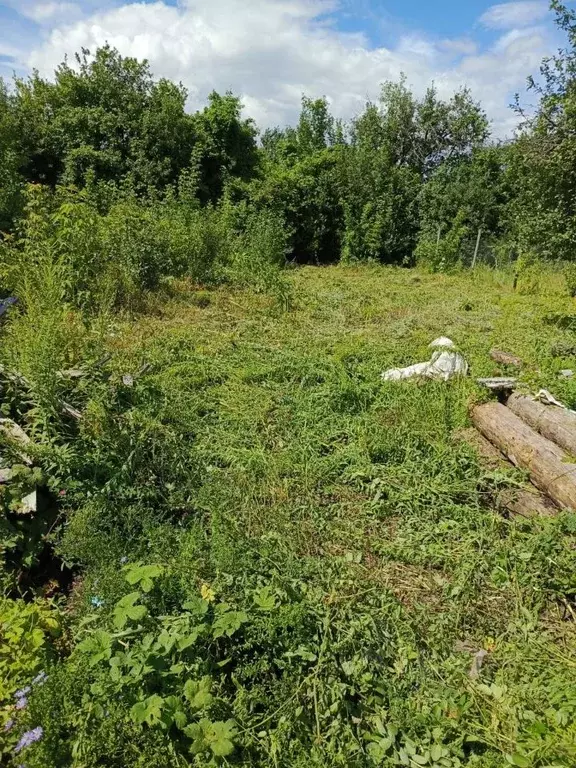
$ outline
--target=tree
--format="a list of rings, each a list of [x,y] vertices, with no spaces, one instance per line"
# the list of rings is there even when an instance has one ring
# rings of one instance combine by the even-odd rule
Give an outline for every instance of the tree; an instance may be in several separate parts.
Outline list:
[[[9,229],[15,217],[21,209],[22,203],[22,182],[19,171],[21,161],[18,138],[18,129],[14,114],[13,99],[9,94],[5,83],[0,77],[0,232],[4,231]]]
[[[257,130],[252,119],[242,119],[241,114],[242,105],[239,99],[228,91],[224,96],[212,91],[209,97],[209,104],[193,118],[198,144],[196,157],[200,165],[201,178],[200,191],[203,202],[214,202],[220,198],[229,179],[235,178],[246,182],[255,176],[258,167],[259,158],[256,140]]]
[[[455,160],[447,161],[436,169],[422,188],[419,201],[420,219],[420,241],[425,240],[435,247],[437,240],[452,231],[456,220],[459,231],[468,233],[474,241],[479,230],[483,231],[483,242],[493,242],[503,235],[505,229],[506,207],[510,198],[510,191],[506,170],[509,147],[504,144],[475,149],[471,155]]]
[[[524,118],[519,137],[510,154],[509,178],[517,193],[510,206],[511,234],[521,254],[550,258],[574,259],[576,252],[576,12],[566,7],[556,0],[552,0],[551,7],[556,13],[556,23],[567,36],[568,45],[542,62],[539,78],[529,77],[528,89],[539,97],[539,105],[534,115],[527,116],[517,96],[515,108],[518,114]]]
[[[368,103],[363,113],[353,122],[350,147],[343,155],[343,205],[345,217],[344,256],[349,259],[371,258],[386,262],[408,264],[412,262],[419,231],[419,204],[421,187],[437,169],[446,164],[456,165],[470,156],[474,149],[485,142],[488,130],[486,117],[467,91],[463,90],[446,102],[440,100],[435,89],[430,87],[422,99],[416,99],[403,78],[399,83],[384,83],[379,104]]]

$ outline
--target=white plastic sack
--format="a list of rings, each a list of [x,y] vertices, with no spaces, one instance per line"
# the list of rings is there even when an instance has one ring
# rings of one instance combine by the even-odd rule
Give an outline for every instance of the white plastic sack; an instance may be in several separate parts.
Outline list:
[[[454,342],[446,337],[437,338],[429,345],[434,351],[429,361],[412,365],[407,367],[390,369],[381,374],[384,381],[398,381],[411,378],[424,377],[446,381],[457,375],[466,375],[468,371],[468,365],[464,357],[456,351]]]

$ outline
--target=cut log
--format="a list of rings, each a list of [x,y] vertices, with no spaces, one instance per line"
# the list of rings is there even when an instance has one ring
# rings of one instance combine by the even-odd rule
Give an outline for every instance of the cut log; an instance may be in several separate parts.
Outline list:
[[[493,494],[493,500],[497,508],[509,513],[511,517],[521,516],[526,518],[542,516],[547,517],[555,516],[558,512],[558,507],[535,487],[528,483],[524,483],[519,487],[507,488]],[[483,464],[493,470],[511,470],[510,464],[499,450],[476,429],[471,428],[461,432],[459,436],[475,448]]]
[[[506,405],[518,416],[535,430],[564,449],[572,457],[576,457],[576,413],[553,405],[546,405],[522,394],[514,393],[508,398]]]
[[[474,424],[484,436],[509,458],[514,465],[527,470],[532,483],[546,494],[561,508],[568,508],[576,510],[576,464],[570,463],[566,453],[557,445],[538,434],[507,407],[499,403],[487,403],[473,408],[471,416]]]
[[[516,368],[522,367],[523,361],[518,357],[512,354],[496,349],[492,349],[490,352],[490,357],[496,362],[502,365],[509,366],[518,367]]]

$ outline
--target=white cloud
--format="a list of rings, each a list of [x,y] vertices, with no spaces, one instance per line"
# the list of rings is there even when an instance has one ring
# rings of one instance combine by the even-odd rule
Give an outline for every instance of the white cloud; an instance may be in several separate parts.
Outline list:
[[[549,5],[548,0],[519,0],[514,2],[508,2],[492,6],[481,16],[480,20],[483,25],[491,29],[508,29],[532,25],[545,19],[549,12]]]
[[[81,14],[81,7],[77,3],[60,0],[49,0],[46,2],[39,2],[36,0],[5,0],[5,4],[17,11],[22,16],[39,24],[72,21],[78,18]]]
[[[513,92],[522,88],[527,75],[535,71],[542,57],[554,49],[547,31],[534,27],[501,37],[493,46],[480,50],[472,40],[435,41],[420,34],[401,37],[394,47],[372,47],[364,35],[340,32],[335,25],[335,4],[321,0],[191,0],[181,0],[177,7],[158,0],[152,3],[133,3],[90,14],[72,23],[61,22],[53,26],[44,42],[26,56],[27,67],[35,67],[48,76],[64,57],[86,47],[92,50],[108,42],[123,54],[148,59],[155,75],[182,81],[188,89],[190,109],[201,107],[212,88],[221,91],[229,89],[242,97],[247,111],[261,127],[292,122],[297,118],[301,94],[328,96],[335,114],[348,119],[362,108],[367,98],[376,98],[382,81],[398,78],[404,71],[412,88],[420,94],[433,79],[443,97],[463,85],[468,85],[494,121],[495,133],[504,134],[515,124],[508,107]]]

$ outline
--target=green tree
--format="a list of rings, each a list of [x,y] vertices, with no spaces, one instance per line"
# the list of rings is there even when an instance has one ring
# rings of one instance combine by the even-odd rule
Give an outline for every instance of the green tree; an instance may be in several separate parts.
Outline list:
[[[327,98],[311,100],[304,95],[298,125],[284,129],[268,129],[263,136],[263,161],[261,178],[253,185],[252,196],[258,207],[268,207],[280,214],[285,221],[289,231],[292,257],[301,262],[323,263],[337,261],[340,255],[343,215],[340,193],[340,155],[344,151],[341,126],[330,113]]]
[[[454,160],[446,161],[435,170],[421,189],[419,201],[420,224],[419,251],[428,261],[453,263],[462,257],[465,251],[472,257],[479,229],[484,246],[493,245],[505,232],[508,202],[510,198],[510,189],[506,170],[509,147],[505,145],[495,145],[476,149],[470,155]],[[438,256],[445,249],[444,238],[450,238],[450,257]],[[458,239],[453,235],[456,230],[459,234]]]
[[[59,182],[83,185],[90,173],[98,180],[119,180],[128,176],[136,192],[144,192],[151,188],[162,189],[175,182],[181,170],[188,163],[194,143],[193,123],[184,110],[186,95],[185,89],[166,80],[154,81],[147,63],[121,56],[116,50],[106,46],[97,50],[92,58],[88,49],[76,56],[76,69],[66,61],[57,68],[54,83],[46,82],[36,73],[26,80],[16,80],[16,111],[27,161],[23,170],[27,180],[54,185]]]
[[[455,164],[465,160],[475,148],[484,144],[488,134],[488,121],[467,90],[460,91],[448,101],[440,100],[434,87],[430,87],[422,99],[415,98],[402,77],[399,83],[384,83],[379,104],[368,103],[364,111],[352,124],[350,147],[343,154],[343,174],[342,179],[345,226],[343,254],[346,259],[374,258],[381,261],[408,264],[412,262],[419,231],[419,200],[421,187],[432,174],[446,163]]]
[[[15,217],[22,208],[22,182],[19,172],[21,160],[18,138],[18,129],[15,118],[13,104],[13,99],[9,94],[6,84],[0,77],[0,232],[9,229]]]
[[[576,251],[576,12],[566,7],[556,0],[552,0],[551,7],[555,11],[557,25],[567,36],[567,45],[554,56],[544,60],[540,68],[540,76],[528,78],[528,90],[539,97],[539,105],[534,115],[527,117],[517,97],[516,112],[524,118],[520,135],[510,155],[509,178],[517,194],[510,204],[511,236],[515,241],[521,254],[546,258],[574,259]]]
[[[248,181],[255,176],[258,168],[259,156],[256,141],[257,131],[254,120],[241,118],[242,105],[240,99],[228,92],[223,96],[213,91],[209,97],[209,104],[193,118],[198,144],[193,162],[199,162],[200,174],[200,195],[203,202],[215,202],[221,197],[227,182],[233,179]]]

